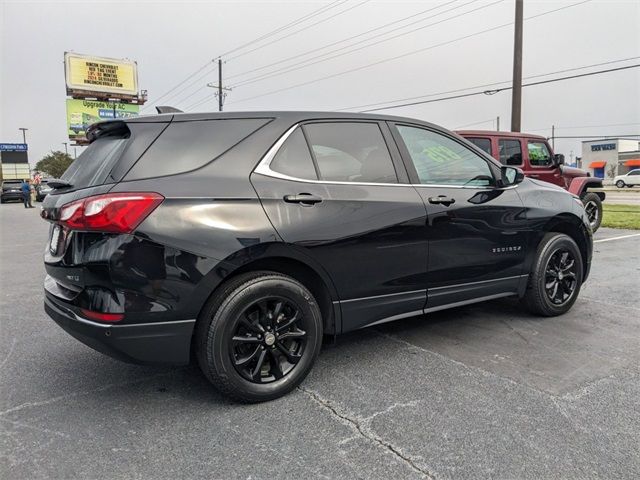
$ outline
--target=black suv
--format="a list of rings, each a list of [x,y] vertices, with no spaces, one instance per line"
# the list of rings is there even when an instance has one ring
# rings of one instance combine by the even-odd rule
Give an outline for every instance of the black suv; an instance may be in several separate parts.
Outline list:
[[[333,335],[403,318],[500,297],[519,296],[532,313],[547,316],[560,315],[572,307],[589,272],[593,237],[581,201],[559,187],[524,177],[519,169],[501,165],[466,140],[438,126],[409,118],[341,113],[261,112],[257,113],[168,114],[95,124],[87,133],[92,145],[68,168],[62,179],[48,182],[55,190],[44,199],[42,217],[51,222],[49,244],[46,251],[45,310],[63,329],[87,345],[119,359],[148,364],[187,364],[193,351],[207,378],[225,393],[244,401],[264,401],[283,395],[305,379],[319,352],[323,335]]]
[[[11,200],[16,200],[23,201],[21,186],[23,182],[22,180],[3,180],[0,195],[0,202],[4,203]]]

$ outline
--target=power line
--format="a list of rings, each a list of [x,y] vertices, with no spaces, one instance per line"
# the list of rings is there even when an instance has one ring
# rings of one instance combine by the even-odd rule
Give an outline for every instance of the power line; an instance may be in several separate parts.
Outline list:
[[[475,122],[467,124],[454,127],[453,130],[455,130],[468,127],[487,123],[491,122],[491,123],[495,122],[496,118],[491,118],[489,119]]]
[[[446,91],[397,99],[374,103],[364,104],[338,109],[338,111],[344,111],[358,109],[368,107],[374,107],[394,103],[448,94],[461,92],[481,88],[485,88],[510,83],[512,80],[506,80],[504,81],[494,82],[486,84]],[[527,80],[563,73],[571,72],[579,70],[618,63],[632,60],[636,60],[640,58],[640,56],[635,56],[622,59],[614,60],[560,70],[541,74],[532,75],[522,78]]]
[[[167,91],[155,100],[156,104],[170,93],[185,83],[190,79],[199,73],[203,70],[213,65],[214,60],[210,60],[204,65],[188,76],[183,80]],[[152,107],[149,105],[143,107],[142,111],[143,111]]]
[[[359,3],[337,13],[313,23],[279,38],[250,50],[230,58],[230,59],[226,61],[230,61],[260,49],[289,37],[314,26],[327,21],[337,16],[341,15],[372,0],[364,0]],[[201,86],[189,95],[188,96],[177,101],[177,103],[183,102],[205,88],[205,86]],[[187,86],[180,92],[174,94],[174,96],[187,90],[197,83],[197,78],[191,84]],[[205,98],[203,101],[196,104],[198,105],[207,100]],[[202,75],[199,79],[203,79]],[[235,85],[231,87],[235,89]]]
[[[319,8],[303,16],[265,34],[230,50],[223,53],[221,56],[228,56],[228,55],[267,38],[283,31],[307,20],[339,6],[350,0],[335,0],[329,4]]]
[[[156,104],[170,93],[174,91],[206,68],[212,66],[214,63],[216,58],[230,54],[252,44],[260,41],[309,19],[321,14],[350,0],[335,0],[329,4],[319,8],[289,23],[240,46],[228,51],[209,61],[204,65],[188,76],[180,82],[172,87],[155,100]],[[148,105],[141,110],[143,111],[152,107]],[[183,92],[188,88],[194,84],[192,83],[179,93]]]
[[[254,52],[265,47],[294,35],[298,33],[306,30],[321,23],[323,23],[333,18],[343,14],[360,6],[371,1],[372,0],[363,0],[363,1],[344,10],[327,17],[288,34],[248,51],[243,52],[231,58],[230,60],[234,60],[240,57]]]
[[[242,76],[292,60],[339,44],[362,36],[381,29],[427,13],[431,11],[446,6],[459,0],[451,0],[435,7],[430,8],[417,13],[366,31],[356,35],[312,49],[302,53],[294,55],[290,57],[242,72],[226,77],[229,79],[236,78]],[[403,28],[412,24],[409,24],[401,28]],[[419,21],[423,21],[426,19],[418,20]]]
[[[245,80],[235,85],[235,87],[244,86],[250,84],[269,78],[282,75],[323,62],[346,55],[398,38],[408,35],[420,30],[462,17],[471,13],[488,8],[506,0],[497,0],[493,2],[454,16],[425,25],[406,32],[401,33],[354,49],[342,52],[344,50],[362,43],[390,33],[386,32],[357,42],[349,46],[339,48],[332,51],[324,53],[292,65],[283,70],[278,70]],[[475,3],[480,0],[473,0],[464,4],[455,7],[422,20],[420,22],[443,14],[456,9]],[[321,58],[334,53],[336,54],[325,58]],[[400,27],[391,31],[394,31],[406,27]],[[311,62],[315,59],[319,60]]]
[[[261,94],[249,97],[232,102],[230,104],[240,103],[292,89],[351,73],[394,60],[402,58],[446,45],[454,43],[458,41],[466,39],[513,25],[514,22],[511,22],[493,27],[448,41],[415,50],[399,55],[380,60],[375,62],[322,77],[274,90]],[[550,10],[524,19],[528,20],[541,17],[559,11],[574,7],[591,1],[593,0],[584,0],[579,2],[569,5]]]
[[[360,111],[363,113],[372,112],[389,109],[432,103],[448,100],[468,97],[480,95],[492,95],[504,91],[512,90],[512,87],[504,87],[493,90],[486,90],[440,98],[393,105]],[[598,71],[558,78],[523,84],[522,87],[534,86],[572,79],[596,75],[640,67],[640,64],[633,65]]]

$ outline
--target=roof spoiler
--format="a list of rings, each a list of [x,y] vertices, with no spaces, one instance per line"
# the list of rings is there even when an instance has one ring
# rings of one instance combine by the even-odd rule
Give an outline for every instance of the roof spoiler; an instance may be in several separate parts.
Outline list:
[[[158,114],[169,113],[184,113],[183,111],[174,107],[168,106],[158,106],[154,107],[156,108]]]

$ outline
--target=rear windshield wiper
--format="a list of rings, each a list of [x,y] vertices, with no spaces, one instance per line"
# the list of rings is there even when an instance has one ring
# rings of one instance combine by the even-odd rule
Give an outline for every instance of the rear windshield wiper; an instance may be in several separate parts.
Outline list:
[[[55,189],[72,187],[73,185],[68,182],[64,180],[58,179],[52,179],[48,181],[48,186],[49,186]]]

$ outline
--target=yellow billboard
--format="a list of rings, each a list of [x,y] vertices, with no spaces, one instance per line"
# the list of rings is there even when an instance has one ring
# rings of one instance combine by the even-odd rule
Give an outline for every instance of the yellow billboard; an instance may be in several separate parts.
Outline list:
[[[72,91],[93,92],[138,96],[137,64],[133,61],[91,56],[65,52],[65,68],[66,84],[68,93]]]

